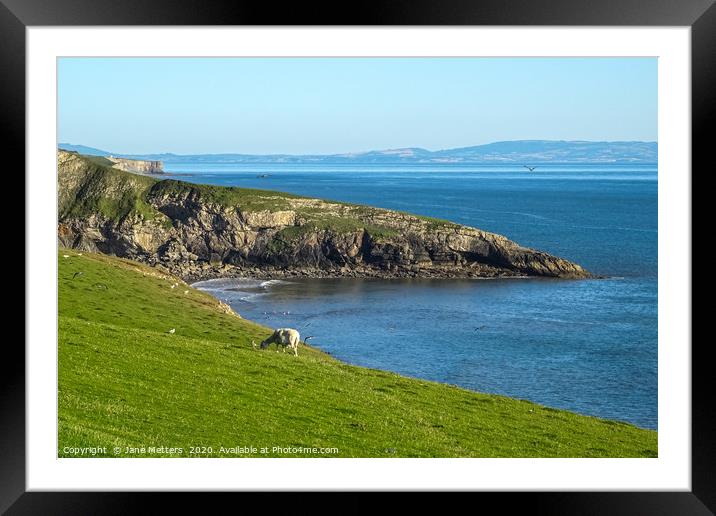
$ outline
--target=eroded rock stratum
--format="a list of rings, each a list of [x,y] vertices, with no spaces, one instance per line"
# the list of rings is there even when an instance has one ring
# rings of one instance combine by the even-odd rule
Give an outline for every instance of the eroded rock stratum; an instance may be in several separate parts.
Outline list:
[[[543,252],[521,246],[503,236],[441,220],[364,206],[306,198],[277,192],[192,184],[173,180],[159,180],[103,166],[75,153],[58,151],[59,212],[58,237],[59,245],[121,256],[161,266],[186,279],[242,275],[258,277],[311,276],[398,277],[497,277],[538,276],[564,278],[586,278],[592,276],[579,265]]]

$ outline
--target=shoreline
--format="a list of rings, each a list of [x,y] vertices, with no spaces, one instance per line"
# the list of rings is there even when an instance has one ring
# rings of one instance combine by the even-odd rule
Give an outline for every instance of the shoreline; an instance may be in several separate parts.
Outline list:
[[[472,280],[530,279],[571,281],[597,279],[608,279],[608,276],[593,274],[587,277],[551,276],[527,275],[505,269],[499,270],[492,269],[488,270],[471,268],[395,268],[387,270],[372,267],[323,269],[319,268],[297,268],[292,269],[277,267],[251,267],[222,264],[212,265],[205,263],[200,264],[193,263],[189,265],[138,259],[138,261],[169,274],[177,276],[188,284],[216,279],[242,278],[267,280],[274,279],[374,279],[381,280],[412,279],[449,280],[453,279]]]
[[[550,410],[566,411],[580,416],[632,426],[642,430],[658,432],[658,425],[654,428],[638,425],[632,422],[625,420],[584,413],[571,409],[547,404],[527,398],[518,397],[486,391],[476,390],[467,386],[400,372],[390,369],[373,367],[350,361],[338,356],[320,346],[300,341],[303,345],[319,351],[344,364],[355,367],[380,371],[415,380],[435,383],[468,391],[476,394],[494,396],[502,396],[512,400],[525,401],[535,404]],[[239,276],[220,276],[213,278],[200,279],[192,282],[185,280],[190,287],[209,295],[220,303],[225,303],[240,317],[247,321],[272,329],[265,321],[261,321],[251,318],[247,318],[227,301],[223,301],[210,289],[204,289],[194,285],[197,283],[214,279],[234,279],[259,281],[292,279],[289,277],[278,278],[274,277]],[[368,278],[356,277],[352,279],[375,279],[380,280],[413,279],[421,280],[480,279],[488,280],[511,279],[562,279],[560,278],[551,278],[524,276],[518,277],[470,278],[427,278],[423,277],[413,278]],[[305,276],[291,276],[295,279],[343,279],[347,276],[325,276],[321,278]]]
[[[361,365],[337,356],[317,346],[308,344],[309,353],[319,353],[336,362],[355,369],[360,378],[367,378],[374,379],[377,373],[378,378],[387,378],[383,374],[390,375],[398,381],[417,381],[424,385],[451,389],[440,393],[465,393],[471,395],[494,397],[502,399],[511,404],[522,402],[529,403],[530,408],[534,408],[535,414],[543,410],[548,414],[544,417],[551,417],[555,411],[576,417],[584,418],[585,424],[587,419],[597,422],[607,422],[609,430],[616,427],[611,426],[616,424],[618,427],[629,428],[658,435],[658,429],[652,429],[624,420],[595,415],[585,414],[569,409],[559,408],[522,398],[509,396],[502,394],[494,394],[460,385],[443,381],[439,381],[403,373],[399,373],[387,368],[379,368]],[[156,292],[161,289],[161,297],[156,300],[166,308],[176,309],[175,303],[183,304],[190,308],[191,313],[187,312],[186,317],[198,325],[195,329],[198,334],[193,337],[184,330],[183,338],[194,339],[198,337],[202,339],[206,338],[203,334],[207,328],[203,319],[192,315],[210,309],[204,302],[198,307],[193,301],[188,305],[186,294],[167,286],[177,278],[167,277],[154,268],[135,260],[120,259],[128,265],[124,267],[110,267],[106,269],[110,275],[115,275],[119,279],[123,279],[123,275],[132,275],[136,274],[142,284],[153,285]],[[83,263],[82,270],[86,271],[84,278],[92,274],[91,263],[95,264],[103,271],[108,264],[113,264],[114,257],[97,253],[80,253],[75,249],[63,249],[61,246],[58,250],[60,269],[64,268],[64,282],[60,281],[60,285],[68,285],[74,280],[73,275],[76,271],[77,266],[70,266],[74,263]],[[85,290],[83,295],[89,296],[96,303],[104,304],[103,290]],[[214,293],[205,290],[192,287],[203,295],[215,301],[220,307],[220,312],[230,313],[221,308],[222,302]],[[270,330],[265,321],[258,321],[252,317],[245,319],[241,316],[237,319]],[[222,361],[226,359],[226,350],[237,346],[220,346],[215,349]],[[65,349],[76,353],[80,353],[87,348],[81,346],[65,346]],[[218,325],[222,337],[228,330],[222,325]],[[108,338],[108,342],[113,342],[117,339],[113,332]],[[67,258],[73,257],[81,262],[62,258],[63,253],[69,255]],[[76,301],[82,306],[82,310],[86,310],[86,301]],[[150,316],[147,321],[156,326],[156,319]],[[207,348],[203,344],[197,349],[206,352]],[[166,347],[152,347],[152,350],[160,351]],[[143,350],[142,341],[138,341],[138,349]],[[162,335],[165,335],[168,326],[164,326]],[[137,287],[127,283],[126,287],[136,288]],[[96,335],[93,331],[90,338],[95,339]],[[267,358],[274,358],[272,352]],[[92,357],[98,357],[94,353],[90,353]],[[145,313],[140,310],[136,315]],[[101,355],[99,364],[105,364],[101,360]],[[310,360],[304,364],[311,365]],[[231,318],[229,322],[236,324]],[[373,370],[376,374],[368,374]],[[117,289],[121,285],[114,285]],[[165,336],[165,340],[172,337]],[[220,342],[227,342],[223,338]],[[381,383],[378,387],[385,387]],[[531,409],[530,416],[525,416],[532,418]],[[81,328],[86,328],[83,323]],[[237,337],[232,333],[232,338]],[[118,271],[123,271],[121,275]]]

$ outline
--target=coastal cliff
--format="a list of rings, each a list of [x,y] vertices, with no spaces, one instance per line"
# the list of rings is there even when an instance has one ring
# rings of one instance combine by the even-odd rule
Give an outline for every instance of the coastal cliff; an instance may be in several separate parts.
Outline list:
[[[307,198],[279,192],[192,184],[131,174],[102,165],[78,154],[59,150],[58,155],[59,210],[58,239],[62,246],[120,256],[163,267],[187,280],[246,275],[257,277],[307,276],[312,277],[472,277],[476,278],[538,276],[565,278],[588,278],[590,274],[577,264],[539,251],[523,247],[499,235],[441,220],[366,206]]]
[[[113,156],[108,156],[106,159],[114,163],[113,167],[124,171],[145,174],[162,174],[164,173],[162,161],[150,160],[142,160],[121,158],[117,158]]]

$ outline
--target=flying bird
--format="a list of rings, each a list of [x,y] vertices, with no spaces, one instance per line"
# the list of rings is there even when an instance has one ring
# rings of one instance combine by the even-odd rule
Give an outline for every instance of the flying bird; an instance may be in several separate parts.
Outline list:
[[[525,165],[523,165],[523,167],[528,169],[531,173],[533,171],[537,168],[536,166],[532,167]]]
[[[484,324],[483,326],[477,327],[474,329],[474,331],[481,330],[485,328]]]
[[[170,329],[168,333],[173,334],[175,333],[175,328],[171,328],[173,329]]]

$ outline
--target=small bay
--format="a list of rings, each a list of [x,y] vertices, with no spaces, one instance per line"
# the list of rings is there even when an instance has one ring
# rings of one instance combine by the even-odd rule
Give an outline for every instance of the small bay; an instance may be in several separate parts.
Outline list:
[[[347,362],[456,385],[485,392],[502,394],[586,414],[626,421],[647,428],[657,428],[657,165],[542,165],[532,173],[518,165],[465,166],[461,165],[330,165],[198,163],[171,162],[165,165],[169,177],[193,182],[284,191],[302,195],[370,205],[441,218],[501,234],[521,244],[572,260],[607,279],[574,281],[542,279],[458,280],[398,280],[316,279],[276,281],[220,279],[195,284],[227,302],[244,317],[272,327],[290,326],[301,330],[302,337],[313,336],[310,343]]]

